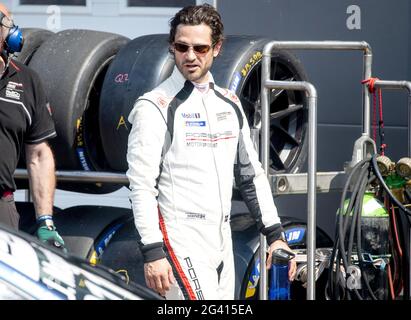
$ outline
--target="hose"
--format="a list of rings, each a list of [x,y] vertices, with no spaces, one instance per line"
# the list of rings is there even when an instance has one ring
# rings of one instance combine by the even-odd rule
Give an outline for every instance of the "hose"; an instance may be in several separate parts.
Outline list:
[[[349,237],[349,241],[347,255],[350,260],[350,265],[352,265],[351,260],[353,248],[355,231],[357,238],[357,254],[360,267],[360,270],[363,270],[363,263],[361,245],[361,219],[363,204],[363,196],[365,193],[368,183],[367,173],[369,173],[369,162],[364,167],[360,173],[359,179],[360,183],[360,187],[353,193],[355,197],[355,204],[353,212],[353,217]],[[365,273],[366,272],[362,271],[361,283],[365,282],[366,287],[371,291],[371,296],[374,296],[368,282],[367,278],[364,278]],[[359,289],[354,289],[356,295],[358,299],[362,300],[364,299],[358,290]]]
[[[373,300],[378,300],[373,291],[371,287],[369,282],[367,273],[365,269],[362,253],[362,249],[361,240],[362,237],[361,232],[361,221],[362,223],[361,214],[363,206],[363,201],[364,199],[362,195],[364,195],[367,187],[371,181],[375,180],[375,176],[371,176],[368,180],[364,180],[362,187],[359,191],[358,196],[359,194],[358,208],[359,212],[357,212],[356,230],[357,242],[357,251],[359,266],[362,271],[362,275],[361,279],[362,283],[366,287],[368,292]],[[351,236],[354,238],[354,235]]]
[[[378,176],[371,169],[371,163],[370,159],[366,159],[357,163],[353,168],[348,177],[342,193],[340,204],[335,236],[335,241],[330,260],[330,268],[326,290],[326,297],[332,298],[338,300],[341,298],[339,288],[341,288],[345,298],[350,300],[352,296],[360,300],[365,299],[360,292],[368,292],[372,300],[378,300],[371,287],[368,276],[365,270],[365,262],[362,257],[361,234],[361,220],[364,196],[368,186],[375,181]],[[346,273],[349,266],[354,264],[352,257],[355,237],[357,241],[355,242],[358,257],[358,261],[362,276],[361,275],[362,290],[355,289],[349,290],[345,282],[349,274],[341,274],[340,265],[341,263]],[[357,179],[351,189],[351,196],[347,204],[346,198],[348,191],[354,176]],[[337,265],[335,271],[333,270],[334,262]],[[348,235],[348,243],[345,242]]]
[[[349,214],[354,206],[356,197],[351,198],[346,210],[344,210],[344,203],[349,187],[354,176],[360,176],[365,174],[369,165],[369,160],[362,160],[355,165],[350,173],[344,186],[339,209],[339,214],[335,236],[335,241],[330,259],[330,271],[328,277],[328,282],[326,288],[326,296],[339,300],[340,297],[338,288],[341,286],[346,295],[345,295],[349,300],[350,294],[344,289],[345,285],[340,285],[340,260],[342,259],[345,270],[347,270],[348,264],[347,255],[346,257],[344,240],[349,221],[353,217]],[[360,188],[361,184],[361,179],[357,179],[353,188],[352,194],[356,194]],[[335,278],[333,268],[334,262],[336,263]],[[357,174],[359,170],[360,174]]]
[[[339,239],[344,239],[346,231],[350,217],[350,213],[356,197],[352,197],[348,205],[346,210],[344,210],[344,203],[347,192],[352,178],[357,171],[360,170],[360,175],[361,175],[364,163],[366,165],[367,161],[363,160],[356,165],[353,169],[347,180],[346,184],[344,188],[340,204],[339,217]],[[345,245],[344,241],[339,241],[340,248],[340,254],[342,255],[343,263],[344,268],[347,268],[348,264],[347,258],[345,252]],[[361,181],[358,178],[352,190],[352,194],[355,195],[357,190],[360,186]],[[344,217],[344,222],[343,220]]]
[[[339,231],[338,226],[335,231],[334,239],[335,238],[333,249],[330,259],[330,270],[328,276],[328,281],[325,289],[325,293],[326,297],[332,297],[336,300],[338,300],[338,277],[339,261],[338,259],[335,261],[337,254],[338,256],[339,238]],[[336,273],[337,277],[336,282],[337,288],[334,287],[334,274],[333,269],[334,261],[336,264]],[[347,181],[351,181],[353,175],[356,167],[355,167],[348,176]],[[344,187],[343,191],[343,195],[347,194],[348,186],[348,182]],[[340,206],[339,212],[341,213],[344,208]],[[339,225],[338,219],[337,221],[337,226]],[[358,166],[362,164],[359,162]]]
[[[342,193],[339,210],[339,215],[336,221],[335,240],[330,259],[330,269],[326,286],[326,297],[338,300],[342,298],[349,299],[354,298],[364,300],[367,293],[368,299],[378,300],[377,291],[375,293],[370,285],[369,274],[367,267],[368,262],[364,261],[361,242],[362,236],[362,211],[365,192],[368,186],[377,181],[381,187],[377,189],[379,197],[382,200],[384,192],[389,200],[385,201],[387,208],[393,208],[394,203],[399,208],[399,212],[401,212],[409,218],[411,217],[411,211],[395,197],[386,183],[379,169],[376,159],[378,155],[373,155],[370,159],[366,159],[359,162],[353,167],[348,177]],[[401,245],[398,238],[398,233],[394,213],[391,216],[396,237],[392,239],[393,270],[389,266],[387,275],[389,281],[391,297],[396,294],[399,279],[395,276],[398,271],[398,255],[401,261]],[[361,271],[361,289],[356,288],[349,290],[345,282],[349,274],[342,274],[341,267],[347,272],[348,267],[354,264],[353,257],[354,244],[355,244],[358,257],[358,265]],[[354,177],[357,179],[351,189],[351,196],[348,202],[346,199],[348,191]],[[411,202],[411,192],[406,189],[405,194],[407,201]],[[336,267],[334,271],[334,264]]]

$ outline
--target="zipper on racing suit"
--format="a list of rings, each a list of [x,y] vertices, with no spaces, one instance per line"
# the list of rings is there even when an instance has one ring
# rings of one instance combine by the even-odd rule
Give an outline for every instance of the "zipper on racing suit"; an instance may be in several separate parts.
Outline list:
[[[223,243],[223,238],[224,240],[222,229],[223,224],[225,219],[224,216],[225,216],[223,210],[222,198],[220,182],[220,177],[218,171],[214,149],[215,148],[211,147],[211,151],[213,156],[214,165],[217,177],[218,183],[219,198],[220,204],[221,215],[220,224],[220,237],[221,239],[220,244]],[[213,137],[212,131],[211,128],[211,123],[205,101],[205,95],[202,95],[201,99],[202,99],[203,108],[204,108],[206,116],[208,122],[210,138]],[[207,95],[212,91],[210,90],[205,94]]]

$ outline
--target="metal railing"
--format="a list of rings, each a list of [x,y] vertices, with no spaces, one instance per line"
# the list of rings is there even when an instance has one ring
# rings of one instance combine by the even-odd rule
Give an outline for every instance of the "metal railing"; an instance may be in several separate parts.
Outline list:
[[[408,148],[407,153],[408,151],[408,157],[411,157],[411,82],[407,81],[394,81],[380,80],[376,80],[374,84],[375,88],[388,89],[404,89],[408,91],[408,123],[407,121],[408,129]]]
[[[315,210],[315,199],[316,195],[315,191],[316,181],[316,144],[317,130],[316,126],[317,120],[317,92],[314,86],[308,82],[293,81],[282,81],[262,80],[262,92],[261,96],[262,108],[262,138],[261,142],[262,152],[262,161],[264,172],[269,172],[268,168],[269,160],[269,146],[270,142],[269,137],[269,94],[268,89],[279,89],[304,91],[307,95],[308,101],[309,116],[308,151],[309,155],[308,172],[308,196],[309,200],[308,215],[309,219],[308,224],[308,230],[310,230],[310,226],[315,224]],[[267,300],[267,274],[265,262],[266,258],[266,246],[265,237],[262,233],[260,236],[260,259],[261,263],[260,270],[260,299]],[[270,69],[270,64],[264,63],[262,69],[262,74],[266,74]],[[307,241],[310,241],[309,236]]]
[[[396,90],[400,89],[404,89],[408,91],[408,120],[407,125],[408,135],[407,133],[408,141],[408,147],[407,149],[408,157],[411,157],[411,82],[407,81],[395,81],[381,80],[377,80],[373,83],[375,88],[388,89],[392,89]],[[408,288],[406,285],[404,288],[404,296],[407,296],[408,299],[411,299],[411,262],[408,260],[408,270],[405,276],[405,282],[408,281]],[[404,238],[408,238],[408,257],[411,257],[411,230],[408,230],[408,235],[404,235]]]
[[[56,180],[66,182],[89,183],[115,183],[128,185],[129,181],[125,173],[106,172],[100,171],[73,171],[55,171]],[[16,169],[15,173],[14,175],[15,179],[28,179],[28,174],[26,169]]]
[[[262,112],[262,165],[267,174],[268,178],[271,180],[268,169],[269,157],[269,93],[268,88],[272,88],[296,90],[302,90],[306,91],[309,101],[309,117],[308,121],[309,129],[308,137],[309,141],[308,168],[308,181],[307,240],[307,300],[315,300],[315,274],[316,220],[316,148],[317,150],[316,141],[317,136],[316,123],[316,96],[315,89],[312,85],[305,82],[279,81],[270,80],[271,55],[274,50],[289,49],[322,50],[358,50],[363,51],[363,79],[367,79],[371,77],[372,71],[372,51],[370,45],[366,42],[322,41],[272,41],[265,45],[263,51],[261,80],[262,86],[261,90]],[[265,238],[262,234],[260,237],[260,287],[259,289],[260,299],[267,300],[267,274],[265,262],[266,248]],[[363,85],[363,131],[362,135],[368,137],[370,133],[370,96],[366,86],[367,85]]]

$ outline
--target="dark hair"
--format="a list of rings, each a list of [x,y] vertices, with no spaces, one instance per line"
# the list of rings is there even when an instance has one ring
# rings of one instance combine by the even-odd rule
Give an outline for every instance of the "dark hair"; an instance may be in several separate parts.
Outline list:
[[[170,21],[170,25],[169,42],[171,44],[174,42],[177,26],[181,24],[190,25],[199,25],[203,23],[211,28],[212,32],[211,36],[212,38],[212,46],[224,39],[223,33],[224,27],[220,15],[214,7],[208,4],[202,4],[204,5],[190,6],[185,7],[178,12],[176,14]]]

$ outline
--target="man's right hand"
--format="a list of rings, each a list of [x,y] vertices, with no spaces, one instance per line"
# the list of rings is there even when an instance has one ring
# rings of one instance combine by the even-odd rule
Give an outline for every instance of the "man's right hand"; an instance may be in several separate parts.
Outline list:
[[[162,296],[165,296],[166,292],[170,289],[171,284],[175,284],[175,279],[173,273],[172,268],[170,264],[166,258],[161,259],[150,262],[144,263],[144,270],[146,285],[157,292]]]
[[[51,245],[56,248],[63,250],[63,252],[67,253],[67,249],[65,248],[65,244],[63,239],[57,231],[55,227],[56,226],[49,226],[43,225],[38,228],[36,233],[38,238],[41,242],[50,244]]]

